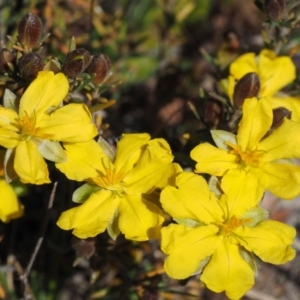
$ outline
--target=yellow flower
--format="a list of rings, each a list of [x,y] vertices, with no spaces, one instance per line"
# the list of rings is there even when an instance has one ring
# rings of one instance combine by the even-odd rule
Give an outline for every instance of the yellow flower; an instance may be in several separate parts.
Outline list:
[[[180,166],[172,163],[173,157],[166,141],[162,139],[150,140],[149,134],[124,134],[117,146],[117,151],[115,156],[111,153],[107,155],[95,141],[73,145],[64,144],[68,157],[68,162],[55,164],[68,178],[80,181],[85,180],[90,182],[77,190],[73,196],[73,201],[82,202],[82,196],[85,201],[82,205],[63,212],[56,224],[64,230],[73,229],[73,234],[80,238],[93,237],[107,229],[112,238],[116,238],[120,231],[124,234],[127,239],[138,240],[147,240],[151,237],[159,238],[161,225],[164,219],[160,208],[151,199],[151,193],[157,188],[162,188],[171,182],[172,177],[181,170]]]
[[[267,97],[257,100],[256,98],[246,99],[243,106],[243,116],[238,129],[237,136],[231,133],[220,130],[212,130],[212,135],[215,142],[219,149],[208,143],[204,143],[197,146],[191,151],[191,158],[197,162],[196,169],[198,173],[207,173],[217,176],[224,176],[221,183],[223,191],[227,194],[233,193],[242,197],[244,195],[252,195],[251,198],[259,199],[262,195],[264,190],[268,190],[278,197],[286,199],[291,199],[297,196],[300,192],[300,168],[292,163],[291,158],[300,158],[300,123],[285,119],[280,126],[267,136],[266,135],[272,123],[272,109],[269,99]]]
[[[3,222],[8,222],[13,219],[21,217],[23,214],[24,207],[23,206],[19,201],[15,192],[11,186],[2,178],[0,178],[0,197],[1,201],[0,210],[0,220]]]
[[[8,222],[13,219],[20,217],[23,215],[24,208],[22,204],[20,203],[14,190],[5,180],[3,177],[4,177],[3,162],[4,155],[4,151],[0,150],[0,202],[1,200],[0,209],[0,220],[3,222]]]
[[[280,107],[284,107],[292,112],[292,119],[299,121],[300,119],[300,98],[291,97],[279,92],[285,86],[293,82],[296,77],[296,69],[290,57],[286,56],[279,56],[278,58],[272,50],[263,49],[257,57],[254,53],[247,53],[237,58],[230,66],[229,75],[228,79],[222,80],[221,84],[229,96],[232,101],[235,83],[245,75],[254,72],[259,76],[261,88],[260,86],[259,97],[269,96],[273,109]]]
[[[281,264],[294,259],[295,252],[291,245],[296,234],[295,228],[276,221],[266,220],[268,214],[264,209],[250,206],[259,199],[249,199],[248,194],[240,198],[235,198],[222,194],[219,199],[210,191],[206,182],[201,176],[185,172],[178,175],[176,181],[177,188],[169,186],[164,189],[161,194],[161,202],[163,207],[174,219],[179,224],[171,224],[161,230],[162,240],[161,249],[168,255],[164,266],[167,274],[171,277],[177,279],[184,279],[201,272],[200,278],[208,288],[216,292],[224,291],[230,299],[239,299],[253,286],[256,269],[253,257],[253,253],[266,262],[274,264]]]
[[[6,153],[5,162],[5,174],[8,180],[11,180],[18,176],[23,183],[41,184],[50,182],[48,175],[47,165],[43,158],[56,162],[65,161],[67,157],[58,141],[72,142],[84,142],[94,137],[97,133],[96,127],[92,124],[90,114],[86,106],[82,104],[70,104],[59,108],[64,98],[68,94],[69,85],[66,77],[61,73],[55,75],[51,72],[39,72],[38,77],[32,82],[21,98],[17,114],[14,101],[8,101],[4,100],[5,107],[0,107],[0,145],[8,149]],[[14,176],[13,171],[18,175]]]

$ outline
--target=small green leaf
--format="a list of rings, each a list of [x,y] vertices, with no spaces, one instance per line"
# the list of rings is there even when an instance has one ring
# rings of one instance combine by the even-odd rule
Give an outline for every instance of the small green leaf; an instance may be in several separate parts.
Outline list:
[[[109,158],[111,162],[113,162],[115,157],[115,151],[100,135],[97,142],[98,142],[99,146],[100,145],[102,149],[105,153],[108,158]]]
[[[98,186],[89,184],[88,182],[77,189],[73,194],[72,201],[76,203],[83,203],[88,199],[91,194],[100,190],[101,188]]]
[[[28,190],[27,186],[18,180],[13,181],[10,185],[13,187],[13,188],[15,192],[19,197],[27,195],[28,191]]]
[[[5,89],[3,100],[3,104],[5,108],[15,110],[13,111],[17,111],[16,104],[16,100],[17,96],[12,92],[8,89]]]
[[[69,52],[70,52],[76,49],[76,43],[75,38],[73,35],[72,37],[69,44]]]
[[[32,140],[36,145],[37,146],[39,151],[44,158],[51,161],[58,163],[66,162],[67,160],[67,155],[65,151],[59,142],[53,142],[48,140],[44,140],[36,138],[32,139]]]

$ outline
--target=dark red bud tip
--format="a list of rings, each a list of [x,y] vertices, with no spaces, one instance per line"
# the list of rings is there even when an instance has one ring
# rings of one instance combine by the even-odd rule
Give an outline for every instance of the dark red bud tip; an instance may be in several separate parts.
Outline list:
[[[284,119],[284,118],[291,119],[292,112],[287,109],[283,107],[280,107],[273,110],[273,121],[271,126],[271,130],[273,130],[277,128],[283,123]]]
[[[258,75],[255,73],[248,73],[242,77],[236,84],[234,90],[233,99],[233,103],[236,108],[240,109],[247,98],[257,97],[259,93],[260,89],[260,81]]]
[[[92,58],[87,50],[83,49],[75,49],[67,54],[65,61],[62,67],[62,71],[63,71],[65,75],[71,78],[74,78],[84,71],[88,66],[91,62]]]
[[[286,5],[285,0],[266,0],[265,3],[265,11],[267,15],[270,20],[277,21],[282,20],[285,14],[286,9]]]
[[[27,53],[22,56],[19,60],[18,64],[20,75],[23,79],[30,80],[34,79],[37,75],[39,71],[43,70],[43,61],[41,57],[38,54],[34,53]]]
[[[22,46],[30,48],[35,48],[39,46],[43,28],[41,20],[39,17],[33,14],[30,13],[28,14],[22,18],[18,25],[18,34],[19,40],[22,45]]]
[[[90,65],[87,70],[87,73],[92,74],[94,75],[93,82],[95,84],[101,84],[108,75],[110,71],[111,67],[111,63],[109,58],[107,55],[103,54],[99,54],[94,56]]]
[[[10,51],[6,49],[1,49],[0,54],[0,74],[3,74],[8,71],[9,67],[8,66],[9,63],[13,62],[14,58],[15,60],[15,54]]]

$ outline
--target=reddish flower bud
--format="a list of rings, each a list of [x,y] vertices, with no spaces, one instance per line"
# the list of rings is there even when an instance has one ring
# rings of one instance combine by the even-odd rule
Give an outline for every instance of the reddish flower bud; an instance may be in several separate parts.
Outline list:
[[[110,60],[108,56],[104,54],[100,54],[94,56],[90,65],[86,71],[87,73],[92,74],[94,75],[93,82],[95,84],[101,84],[110,72],[111,64]]]
[[[42,25],[41,19],[37,16],[33,14],[30,13],[28,14],[22,18],[18,25],[18,35],[20,43],[24,46],[30,48],[35,48],[39,46],[43,28]]]
[[[90,257],[94,255],[95,251],[95,240],[91,238],[90,239],[82,240],[75,238],[72,242],[74,250],[75,249],[77,258],[78,257],[81,257],[89,259]]]
[[[1,49],[0,54],[0,74],[3,74],[8,71],[9,67],[8,68],[8,63],[11,63],[15,58],[15,54],[10,51],[6,49]]]
[[[19,59],[18,64],[20,75],[23,79],[30,80],[34,79],[37,75],[39,71],[43,70],[43,61],[42,59],[38,54],[34,53],[28,53],[26,54],[25,54]]]
[[[285,14],[286,9],[286,5],[285,0],[266,0],[265,3],[265,10],[267,14],[269,19],[272,20],[277,21],[282,20]]]
[[[62,71],[63,71],[65,75],[71,78],[74,78],[84,71],[87,68],[90,63],[92,59],[88,51],[84,49],[75,49],[67,54],[65,61],[62,67]]]
[[[255,97],[257,97],[260,90],[260,83],[258,75],[255,73],[248,73],[242,77],[236,84],[234,90],[233,99],[233,103],[235,107],[239,109],[241,108],[243,104],[245,99]]]
[[[273,130],[277,128],[283,123],[284,119],[284,118],[291,119],[292,112],[283,107],[280,107],[273,110],[273,121],[271,126],[271,130]]]

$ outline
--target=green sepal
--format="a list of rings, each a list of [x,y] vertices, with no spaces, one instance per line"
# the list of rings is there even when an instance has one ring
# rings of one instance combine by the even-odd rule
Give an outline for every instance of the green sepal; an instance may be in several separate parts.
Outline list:
[[[65,151],[59,142],[53,142],[49,140],[35,138],[31,140],[34,142],[38,149],[41,155],[46,159],[52,161],[56,163],[62,163],[67,161],[67,155]]]
[[[211,177],[208,182],[209,188],[215,195],[219,200],[222,194],[222,191],[219,180],[216,176],[211,176]]]
[[[114,149],[113,151],[113,149],[100,135],[97,142],[99,143],[97,144],[99,144],[106,155],[110,160],[112,162],[114,161],[115,155],[116,153]]]
[[[17,111],[16,100],[17,96],[12,92],[8,89],[5,89],[3,99],[3,104],[5,108],[15,110],[13,111]]]
[[[235,135],[229,132],[221,130],[211,130],[211,134],[213,139],[217,146],[219,148],[227,151],[230,150],[227,144],[225,144],[225,142],[229,142],[235,145],[237,145],[237,140]]]
[[[7,149],[5,154],[4,159],[5,180],[9,183],[18,178],[20,178],[19,177],[15,171],[14,169],[14,165],[15,149]]]
[[[186,226],[191,228],[199,226],[201,226],[204,224],[202,223],[201,223],[195,220],[186,218],[174,218],[174,222],[175,221],[179,224],[186,225]]]
[[[255,277],[258,273],[257,266],[253,256],[252,253],[248,252],[246,249],[239,247],[239,251],[242,257],[247,263],[251,268],[253,270]]]
[[[203,272],[203,270],[210,260],[211,258],[211,256],[208,256],[202,260],[201,261],[197,269],[192,275],[192,276],[195,275],[199,274]]]
[[[242,219],[250,219],[252,220],[244,224],[248,227],[254,227],[261,222],[267,219],[269,215],[268,211],[265,210],[265,209],[258,207],[257,208],[253,208],[247,211],[243,214]]]
[[[119,213],[117,209],[112,219],[109,223],[107,229],[107,231],[110,237],[114,240],[116,240],[116,239],[120,233],[120,230],[118,225],[118,221]]]
[[[100,190],[101,190],[101,187],[87,183],[77,189],[73,194],[72,201],[76,203],[83,203],[88,199],[91,194]]]

